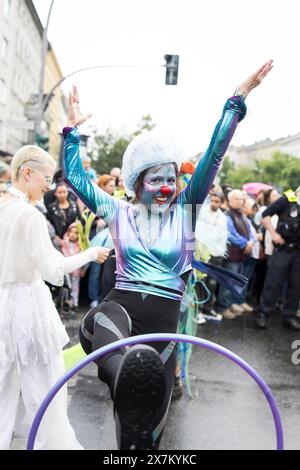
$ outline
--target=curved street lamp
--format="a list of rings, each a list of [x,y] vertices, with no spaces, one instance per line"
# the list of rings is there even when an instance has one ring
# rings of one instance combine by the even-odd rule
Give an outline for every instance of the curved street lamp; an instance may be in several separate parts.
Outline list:
[[[34,133],[34,140],[40,129],[40,124],[43,117],[43,105],[44,87],[45,67],[46,59],[48,48],[48,32],[50,20],[54,3],[55,0],[51,0],[51,2],[48,13],[45,27],[43,31],[42,41],[41,60],[41,64],[39,82],[39,84],[37,110],[35,122]]]
[[[45,27],[43,31],[41,58],[41,65],[39,81],[38,99],[34,127],[34,141],[36,141],[36,137],[40,132],[40,128],[44,113],[51,98],[54,92],[62,83],[64,81],[71,76],[84,71],[107,68],[140,68],[165,67],[167,75],[173,72],[173,62],[172,64],[168,62],[167,58],[176,58],[177,61],[176,78],[175,82],[169,82],[166,78],[166,84],[177,84],[178,64],[179,56],[171,55],[166,55],[165,57],[166,63],[162,65],[148,65],[144,66],[138,65],[103,65],[86,67],[75,71],[67,75],[57,82],[48,93],[44,97],[44,89],[45,67],[48,48],[48,30],[53,7],[55,0],[51,0],[51,2],[48,13]]]

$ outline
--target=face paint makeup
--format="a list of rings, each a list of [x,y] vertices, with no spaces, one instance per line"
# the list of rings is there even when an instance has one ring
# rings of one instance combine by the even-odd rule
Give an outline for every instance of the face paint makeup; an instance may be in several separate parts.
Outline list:
[[[159,207],[160,211],[166,209],[170,203],[176,191],[176,172],[173,164],[166,164],[159,166],[153,167],[148,170],[144,176],[140,202],[148,207],[149,209],[153,206]]]
[[[172,191],[170,187],[168,186],[162,186],[160,190],[161,194],[164,196],[169,196]]]

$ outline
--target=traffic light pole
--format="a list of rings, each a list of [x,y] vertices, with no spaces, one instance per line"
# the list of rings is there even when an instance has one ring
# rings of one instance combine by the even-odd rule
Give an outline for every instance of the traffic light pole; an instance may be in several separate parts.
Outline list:
[[[144,68],[169,67],[165,64],[161,65],[148,65],[144,66],[138,65],[103,65],[87,67],[79,69],[69,74],[64,77],[54,85],[47,95],[45,96],[41,106],[42,114],[44,113],[52,97],[55,90],[67,79],[76,74],[86,71],[94,70],[99,69],[125,68]]]
[[[168,54],[170,55],[165,55],[166,65],[166,73],[165,84],[168,85],[177,85],[178,78],[179,60],[179,55],[172,55]]]
[[[79,69],[67,75],[57,82],[45,96],[43,93],[39,93],[39,103],[37,117],[35,124],[35,139],[39,132],[40,128],[40,124],[43,118],[44,113],[56,89],[67,79],[76,74],[86,71],[101,69],[124,68],[153,68],[162,67],[166,68],[166,74],[175,74],[176,80],[172,79],[172,80],[169,84],[166,78],[166,84],[177,85],[178,63],[179,56],[165,56],[166,64],[160,65],[143,65],[145,66],[137,65],[103,65],[87,67]],[[49,13],[48,18],[49,19],[54,0],[52,2]],[[175,57],[178,62],[174,64],[173,59]],[[168,61],[167,58],[171,57],[171,61]],[[41,84],[43,80],[41,73]],[[43,36],[47,38],[47,33]],[[48,20],[47,24],[50,22]]]
[[[34,128],[34,142],[40,132],[40,128],[46,108],[55,90],[68,78],[78,73],[89,70],[115,68],[124,68],[159,67],[157,66],[142,66],[134,65],[122,66],[114,65],[108,66],[105,65],[82,68],[71,73],[64,77],[54,85],[48,94],[44,98],[44,89],[45,67],[48,48],[48,30],[53,7],[55,0],[51,0],[51,2],[47,17],[46,25],[43,31],[41,58],[41,65],[39,81],[38,99],[36,116]],[[168,72],[175,78],[170,83],[166,77],[166,84],[177,84],[178,64],[179,56],[169,55],[165,55],[166,64],[159,66],[160,67],[165,67],[167,75],[168,77]],[[175,65],[173,60],[175,57]]]

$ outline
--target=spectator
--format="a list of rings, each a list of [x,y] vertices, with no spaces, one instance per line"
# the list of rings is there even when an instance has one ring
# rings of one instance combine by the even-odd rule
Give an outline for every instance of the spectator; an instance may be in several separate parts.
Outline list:
[[[98,258],[101,263],[106,259],[108,250],[103,250],[101,256],[100,249],[93,249],[67,259],[51,245],[44,216],[28,202],[39,201],[49,187],[55,168],[55,161],[45,151],[35,146],[25,146],[18,151],[12,161],[13,185],[6,196],[2,198],[0,206],[0,241],[1,251],[0,274],[0,342],[1,346],[0,389],[0,449],[9,449],[17,418],[18,405],[22,400],[28,420],[32,422],[44,397],[65,371],[62,348],[69,342],[69,338],[54,306],[45,280],[57,285],[61,285],[65,274]],[[67,389],[63,387],[45,414],[42,425],[39,430],[35,448],[40,449],[82,449],[76,438],[67,416]]]
[[[262,219],[262,215],[266,208],[271,204],[280,196],[278,191],[274,188],[270,188],[272,189],[262,190],[257,198],[257,202],[260,206],[258,211],[255,216],[254,220],[256,225],[259,226],[261,223]]]
[[[283,304],[284,325],[295,331],[300,331],[300,323],[296,318],[300,297],[299,281],[300,275],[300,185],[295,193],[290,190],[268,207],[263,214],[263,226],[270,232],[275,248],[269,264],[266,279],[261,297],[259,308],[256,321],[259,328],[264,330],[267,326],[267,319],[270,314],[275,308],[278,295],[282,290],[285,281],[287,284],[286,294]],[[278,223],[276,231],[271,223],[271,217],[276,214],[278,215]]]
[[[76,202],[69,198],[68,188],[64,182],[61,182],[57,184],[55,191],[55,196],[56,200],[49,207],[47,213],[47,217],[50,222],[53,226],[58,239],[61,246],[62,239],[68,228],[75,220],[81,218],[81,214]]]
[[[101,273],[105,270],[103,265],[103,270],[101,265],[97,263],[91,263],[89,272],[88,289],[88,296],[90,300],[90,304],[91,308],[96,307],[99,303],[101,295],[100,282]],[[97,183],[100,188],[111,196],[114,195],[115,190],[116,186],[114,177],[110,175],[105,174],[99,178]],[[96,246],[107,246],[105,244],[108,239],[110,239],[109,232],[105,230],[106,225],[101,218],[97,223],[99,231],[105,228],[104,237],[98,237],[100,245]],[[115,259],[109,261],[109,266],[112,266],[113,272],[110,271],[108,275],[109,277],[107,281],[107,274],[103,276],[105,284],[109,284],[109,287],[112,288],[115,280],[114,272],[116,268],[115,263]],[[108,265],[105,267],[108,268]]]
[[[88,156],[84,156],[83,158],[82,156],[82,162],[85,173],[91,181],[96,182],[97,180],[97,174],[95,170],[91,168],[91,160]]]
[[[4,183],[9,186],[11,185],[12,175],[10,166],[6,164],[1,164],[0,167],[0,180]]]
[[[114,193],[114,197],[121,199],[125,197],[125,187],[122,174],[121,173],[119,177],[117,180],[117,186]]]
[[[247,255],[251,253],[255,240],[251,232],[250,221],[243,215],[242,210],[245,199],[241,191],[237,190],[232,190],[228,195],[229,211],[226,213],[229,235],[228,239],[230,243],[228,250],[228,258],[225,260],[224,267],[232,271],[243,275],[244,271],[244,264]],[[250,308],[248,305],[244,303],[242,298],[235,296],[227,289],[221,286],[220,285],[218,296],[218,304],[221,308],[223,317],[229,319],[233,319],[237,316],[241,315]]]
[[[100,177],[97,183],[100,188],[110,195],[113,196],[116,188],[115,178],[110,175],[105,174],[101,176]]]
[[[55,172],[52,181],[51,185],[51,189],[44,195],[44,204],[47,210],[52,203],[56,201],[55,192],[56,187],[58,183],[64,183],[63,175],[63,171],[60,169]],[[77,201],[78,199],[74,192],[73,191],[69,189],[68,198],[74,200],[72,201]]]
[[[207,233],[209,238],[209,246],[210,264],[218,266],[222,266],[224,261],[224,256],[226,249],[228,235],[227,226],[227,220],[225,215],[221,210],[221,206],[224,198],[222,194],[217,192],[210,192],[210,203],[205,205],[201,210],[198,218],[196,230],[196,238],[197,236],[197,230],[202,231],[202,240],[204,234]],[[205,280],[205,283],[210,292],[211,296],[208,302],[203,305],[203,314],[213,319],[221,320],[222,316],[216,312],[214,308],[215,300],[215,296],[217,289],[217,285],[216,281],[208,276]]]
[[[61,249],[62,252],[65,257],[72,256],[77,254],[81,252],[79,245],[79,236],[76,224],[72,223],[68,228],[63,238]],[[75,311],[78,309],[79,301],[80,280],[81,276],[81,269],[79,268],[69,274],[71,283],[71,295],[73,303],[72,307]]]
[[[110,176],[112,176],[115,180],[115,181],[119,179],[121,175],[121,169],[119,167],[115,167],[113,168],[112,168],[110,172]]]
[[[226,185],[222,185],[222,191],[224,195],[224,199],[222,204],[221,209],[223,212],[227,212],[229,210],[228,197],[229,193],[234,189],[230,186]]]
[[[260,197],[261,205],[254,219],[256,224],[262,228],[263,238],[264,252],[266,257],[268,261],[273,253],[274,247],[271,236],[269,231],[266,231],[262,224],[262,213],[266,210],[268,206],[277,200],[280,195],[276,189],[272,188],[272,189],[263,190]],[[274,214],[271,219],[272,224],[275,230],[277,225],[278,219],[278,215]]]
[[[260,256],[260,243],[262,240],[262,233],[256,230],[255,226],[253,222],[255,208],[257,207],[255,201],[252,197],[247,196],[243,208],[243,212],[245,216],[249,219],[250,223],[250,228],[252,236],[255,241],[253,247],[251,251],[246,257],[244,262],[244,266],[243,275],[248,278],[248,291],[249,293],[255,267],[258,260]],[[246,290],[242,298],[242,305],[246,306],[246,311],[253,311],[253,309],[250,305],[246,303],[246,296],[247,292]]]
[[[180,189],[182,189],[186,187],[194,172],[196,167],[195,166],[192,162],[188,161],[184,162],[183,162],[180,168]]]
[[[259,208],[254,217],[254,223],[257,230],[261,233],[262,239],[260,242],[260,256],[256,263],[252,285],[253,300],[255,300],[256,304],[259,304],[261,293],[264,285],[267,269],[268,260],[272,253],[274,248],[272,240],[268,231],[267,232],[261,222],[262,220],[262,214],[269,205],[279,197],[278,191],[274,188],[266,189],[260,191],[256,199]],[[276,227],[278,218],[276,214],[272,218],[273,227]]]

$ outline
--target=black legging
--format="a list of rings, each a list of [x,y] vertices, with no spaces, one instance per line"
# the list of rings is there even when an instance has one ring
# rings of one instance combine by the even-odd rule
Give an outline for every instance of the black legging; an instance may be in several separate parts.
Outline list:
[[[100,305],[90,310],[83,319],[80,330],[80,343],[87,354],[117,340],[136,335],[155,333],[176,333],[181,302],[157,296],[113,289]],[[158,415],[154,430],[155,437],[161,436],[167,414],[174,382],[176,362],[175,343],[157,342],[154,343],[147,343],[159,353],[164,364],[167,386],[167,393],[162,407]],[[98,366],[98,376],[109,386],[112,397],[115,378],[122,356],[125,352],[125,348],[115,351],[100,359],[95,361]]]

